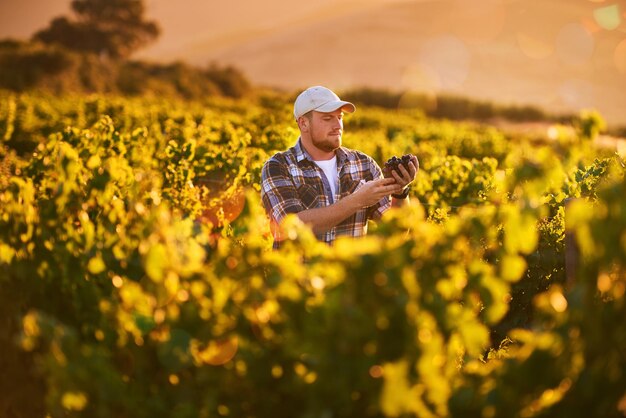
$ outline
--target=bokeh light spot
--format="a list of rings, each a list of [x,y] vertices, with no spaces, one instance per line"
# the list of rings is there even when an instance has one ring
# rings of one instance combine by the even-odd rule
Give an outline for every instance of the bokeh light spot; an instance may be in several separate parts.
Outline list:
[[[308,372],[304,377],[304,379],[305,383],[310,384],[314,383],[317,379],[317,373],[313,372]]]
[[[257,318],[260,323],[267,323],[271,319],[271,315],[267,308],[263,305],[255,310],[255,313]]]
[[[594,107],[593,101],[594,95],[594,86],[588,81],[580,79],[566,79],[561,85],[559,90],[560,96],[564,103],[569,106],[578,109],[590,107]]]
[[[441,81],[439,76],[434,68],[430,66],[422,64],[414,64],[406,68],[402,74],[401,85],[405,90],[422,91],[437,91],[441,86]]]
[[[422,67],[429,69],[436,74],[438,79],[440,80],[441,88],[448,89],[452,89],[461,86],[467,78],[469,72],[470,54],[464,43],[456,37],[450,36],[442,36],[426,41],[422,47],[419,54],[419,62]]]
[[[555,126],[550,126],[547,130],[547,135],[549,139],[554,140],[558,139],[559,133],[559,131],[557,127]]]
[[[94,334],[96,339],[99,341],[103,341],[105,337],[104,332],[102,330],[98,329],[99,330],[96,330]]]
[[[625,417],[626,415],[626,391],[620,400],[619,400],[617,408]]]
[[[550,296],[550,303],[555,311],[560,313],[564,312],[567,308],[568,304],[566,299],[565,298],[561,292],[555,291],[557,292],[553,292]]]
[[[236,335],[232,335],[204,343],[195,339],[190,344],[189,351],[196,364],[206,364],[214,366],[220,366],[229,363],[235,356],[238,350],[238,338]]]
[[[86,395],[82,392],[65,392],[62,397],[61,403],[66,410],[75,411],[80,411],[84,409],[88,402]]]
[[[617,46],[614,52],[614,62],[616,67],[622,74],[626,74],[626,39],[623,39]]]
[[[177,298],[179,302],[186,302],[189,298],[189,294],[187,290],[182,289],[177,292]]]
[[[297,362],[299,363],[294,364],[294,370],[298,376],[304,376],[307,372],[308,371],[305,365],[301,363]]]
[[[283,368],[279,365],[274,365],[271,370],[271,373],[273,377],[277,379],[283,376]]]
[[[607,30],[613,30],[619,27],[621,20],[619,8],[617,4],[607,6],[603,7],[597,9],[593,11],[594,18],[598,25]]]
[[[496,412],[496,410],[494,406],[490,405],[483,407],[482,417],[485,418],[492,418],[495,416]]]
[[[427,110],[435,110],[437,103],[437,92],[441,87],[441,81],[439,76],[433,68],[419,64],[414,64],[409,66],[404,71],[400,83],[404,91],[398,102],[398,108],[402,109],[419,108]]]
[[[598,276],[597,281],[597,287],[599,291],[604,293],[605,292],[609,291],[611,288],[611,280],[609,275],[605,273],[602,273]]]
[[[377,272],[374,277],[374,281],[377,286],[384,286],[387,284],[388,280],[386,273],[382,272]]]
[[[426,344],[430,342],[432,338],[432,333],[429,329],[425,328],[423,328],[418,332],[418,337],[420,342]]]
[[[247,362],[246,364],[243,360],[239,360],[235,362],[235,369],[238,375],[241,376],[245,376],[247,373]]]
[[[542,59],[547,57],[552,54],[554,49],[552,45],[544,40],[530,34],[522,32],[517,32],[517,39],[518,45],[524,54],[531,58],[536,59]]]
[[[364,354],[368,355],[369,356],[374,356],[372,355],[376,354],[377,348],[376,344],[373,342],[368,342],[368,343],[364,345],[363,350]]]
[[[311,285],[314,289],[318,291],[322,291],[325,287],[326,283],[324,279],[318,276],[316,276],[311,279]]]
[[[122,287],[123,283],[123,279],[120,276],[116,275],[112,278],[112,283],[114,287],[118,288]]]
[[[236,268],[238,264],[238,260],[234,257],[233,256],[229,256],[226,260],[226,266],[231,270],[235,269]]]
[[[156,324],[160,324],[163,323],[166,317],[166,313],[165,310],[161,309],[156,309],[153,316],[154,320]]]
[[[595,20],[592,18],[586,17],[581,20],[582,27],[583,26],[590,34],[594,34],[604,29],[603,28],[599,26]]]
[[[371,367],[370,366],[369,372],[370,376],[375,379],[380,378],[383,376],[383,368],[379,365],[375,365]]]
[[[571,23],[563,27],[557,36],[556,43],[556,52],[561,61],[567,65],[578,66],[583,65],[589,61],[593,53],[595,47],[593,38],[589,32],[580,24],[576,23]]]
[[[383,330],[387,329],[389,326],[389,320],[387,317],[380,315],[376,320],[376,325],[378,329]]]

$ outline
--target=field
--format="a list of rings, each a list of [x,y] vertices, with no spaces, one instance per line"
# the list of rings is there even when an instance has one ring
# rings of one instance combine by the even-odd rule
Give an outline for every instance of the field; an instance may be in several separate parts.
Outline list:
[[[333,248],[317,242],[311,231],[294,216],[281,225],[288,239],[282,249],[273,252],[269,225],[259,201],[260,170],[267,157],[294,144],[298,134],[288,99],[270,96],[238,101],[217,98],[201,102],[107,96],[46,96],[1,93],[0,102],[0,416],[11,417],[487,417],[626,417],[626,188],[624,155],[595,143],[603,124],[599,114],[583,113],[572,126],[552,126],[549,135],[509,133],[487,125],[431,119],[417,111],[362,108],[346,118],[344,145],[367,152],[381,164],[392,155],[417,154],[421,168],[410,195],[412,205],[390,212],[361,240],[339,240]]]

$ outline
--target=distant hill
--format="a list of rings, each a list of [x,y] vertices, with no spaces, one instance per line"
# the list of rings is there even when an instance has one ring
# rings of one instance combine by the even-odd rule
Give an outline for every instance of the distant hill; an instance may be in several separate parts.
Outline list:
[[[139,52],[135,58],[166,64],[184,61],[203,68],[213,62],[238,68],[256,85],[269,85],[291,91],[314,84],[325,84],[341,91],[365,87],[401,91],[409,89],[428,95],[451,95],[515,106],[541,106],[549,114],[567,113],[590,107],[598,109],[610,124],[626,124],[626,7],[623,2],[556,0],[346,0],[339,2],[328,0],[295,3],[285,0],[232,0],[225,2],[149,0],[147,12],[163,26],[163,34],[157,43]],[[69,9],[67,0],[51,0],[40,5],[37,0],[21,0],[20,7],[0,1],[0,36],[28,36],[54,16]]]
[[[626,24],[622,21],[616,29],[608,30],[599,26],[598,19],[608,15],[597,14],[605,4],[559,0],[524,2],[483,0],[471,3],[451,1],[414,1],[388,2],[377,7],[341,9],[335,15],[329,7],[300,21],[261,30],[253,27],[216,38],[199,39],[178,50],[177,54],[197,63],[216,61],[234,65],[248,75],[253,83],[291,88],[296,88],[316,84],[325,84],[342,89],[358,86],[366,86],[400,90],[409,88],[426,93],[444,92],[515,105],[536,104],[553,113],[573,111],[589,107],[597,108],[610,123],[626,123],[626,74],[619,71],[614,64],[614,50],[626,36]]]

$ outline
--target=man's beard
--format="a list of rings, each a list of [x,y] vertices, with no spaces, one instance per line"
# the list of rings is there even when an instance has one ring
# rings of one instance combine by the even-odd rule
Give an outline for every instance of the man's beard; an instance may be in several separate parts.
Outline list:
[[[336,142],[325,138],[321,140],[312,137],[312,142],[315,147],[325,152],[331,152],[336,150],[337,149],[341,146],[341,138],[340,136]]]

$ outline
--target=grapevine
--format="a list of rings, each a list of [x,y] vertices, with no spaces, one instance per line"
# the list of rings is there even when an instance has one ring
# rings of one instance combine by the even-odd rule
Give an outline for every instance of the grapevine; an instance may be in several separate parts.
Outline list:
[[[271,154],[293,144],[298,137],[285,103],[220,100],[200,102],[120,97],[53,97],[0,94],[0,245],[0,392],[0,412],[8,416],[106,416],[393,417],[624,416],[626,378],[625,347],[626,187],[624,159],[613,151],[594,147],[586,133],[566,147],[556,142],[509,138],[492,127],[428,119],[416,112],[360,108],[346,119],[345,145],[372,155],[388,175],[415,155],[420,156],[420,171],[412,188],[413,204],[387,212],[360,240],[341,238],[330,248],[293,214],[282,225],[286,239],[280,250],[272,251],[270,228],[259,199],[260,167]],[[579,256],[568,272],[565,260],[572,241]]]

